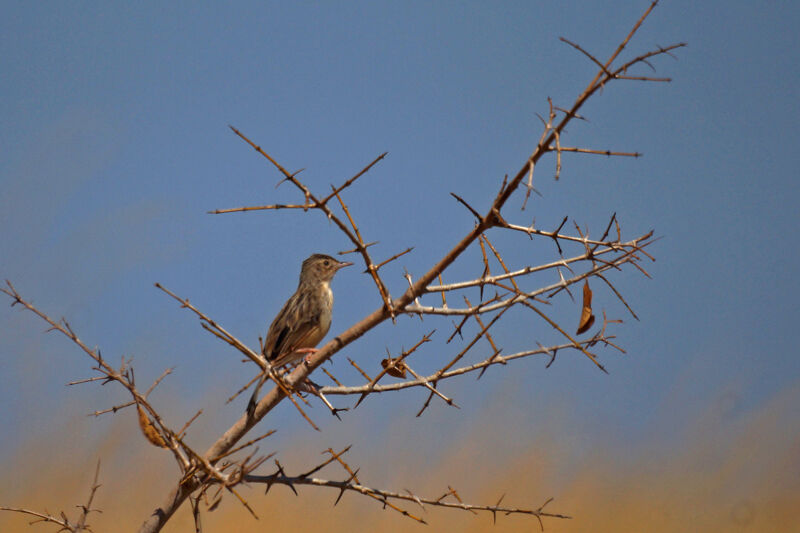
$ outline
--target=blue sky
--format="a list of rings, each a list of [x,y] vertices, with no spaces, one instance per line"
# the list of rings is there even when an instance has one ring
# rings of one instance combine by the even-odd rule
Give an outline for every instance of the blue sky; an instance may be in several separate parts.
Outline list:
[[[140,383],[152,381],[166,366],[178,367],[164,386],[164,410],[180,423],[199,406],[218,406],[208,431],[228,427],[242,406],[219,407],[253,372],[151,285],[158,280],[203,309],[253,346],[296,283],[299,264],[309,253],[348,249],[346,240],[317,213],[271,212],[212,216],[211,209],[299,200],[287,184],[275,190],[278,174],[227,128],[233,124],[282,163],[320,192],[347,178],[385,150],[390,154],[346,197],[368,240],[380,240],[374,254],[385,258],[411,245],[416,250],[385,273],[393,294],[403,291],[402,267],[418,275],[472,226],[471,216],[448,195],[452,190],[483,210],[504,174],[518,171],[541,133],[537,113],[547,113],[547,96],[566,108],[593,76],[592,64],[558,39],[562,35],[605,58],[648,4],[644,1],[534,3],[242,3],[224,7],[194,4],[6,3],[0,28],[0,273],[48,314],[67,317],[82,337],[112,359],[132,354]],[[454,413],[440,406],[420,421],[412,417],[424,397],[420,392],[370,399],[358,423],[374,429],[380,441],[393,435],[389,412],[416,433],[446,427],[419,446],[452,445],[474,418],[489,412],[536,435],[556,411],[565,417],[578,450],[602,441],[614,449],[641,453],[671,427],[686,428],[697,412],[724,400],[735,417],[761,408],[800,381],[800,363],[791,335],[798,308],[798,136],[800,64],[795,42],[800,13],[792,2],[675,2],[660,4],[629,47],[628,54],[685,40],[689,46],[654,62],[659,75],[673,77],[672,84],[613,83],[581,111],[590,121],[572,124],[562,143],[644,153],[638,160],[565,155],[560,182],[552,181],[553,160],[537,167],[537,187],[545,195],[520,213],[518,197],[507,209],[514,222],[555,226],[565,214],[597,233],[614,211],[629,236],[654,229],[659,237],[649,282],[632,270],[615,277],[642,321],[631,321],[610,294],[597,291],[595,304],[626,320],[617,332],[627,354],[604,353],[606,376],[581,357],[563,357],[549,369],[534,359],[488,373],[485,382],[462,381],[450,389],[463,409]],[[7,307],[0,312],[0,405],[0,461],[9,461],[51,424],[78,424],[91,440],[111,430],[108,422],[85,419],[83,413],[119,402],[119,393],[92,386],[64,388],[63,383],[89,375],[88,359],[29,315]],[[395,328],[386,324],[345,351],[354,359],[374,368],[385,347],[396,352],[433,327],[447,337],[450,322],[401,320]],[[347,327],[379,305],[371,280],[354,269],[336,277],[334,332]],[[501,331],[507,347],[555,340],[549,327],[518,318]],[[552,255],[552,243],[501,241],[518,265]],[[286,429],[279,446],[292,441],[309,431],[291,409],[280,409],[269,425]],[[455,265],[450,281],[472,272],[467,259]],[[562,300],[564,320],[577,320],[576,306]],[[317,409],[335,440],[345,433]],[[786,424],[786,439],[799,436],[796,418]],[[443,362],[447,353],[432,350],[427,357]]]

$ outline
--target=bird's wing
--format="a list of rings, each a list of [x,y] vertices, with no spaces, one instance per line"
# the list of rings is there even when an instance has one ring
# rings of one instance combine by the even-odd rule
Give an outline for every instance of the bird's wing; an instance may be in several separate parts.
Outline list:
[[[285,304],[270,326],[263,351],[268,360],[276,364],[290,356],[295,349],[302,347],[305,340],[314,337],[320,323],[318,314],[308,313],[306,302],[295,293]]]
[[[274,366],[279,367],[291,361],[297,357],[295,352],[298,348],[313,347],[308,345],[307,339],[312,339],[318,335],[319,325],[319,321],[313,322],[307,321],[287,334],[283,346],[282,352],[276,352],[277,355],[270,361]]]

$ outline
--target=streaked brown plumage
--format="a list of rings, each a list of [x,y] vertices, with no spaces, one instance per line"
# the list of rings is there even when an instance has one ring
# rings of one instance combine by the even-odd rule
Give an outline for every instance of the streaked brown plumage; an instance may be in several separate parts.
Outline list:
[[[324,338],[330,328],[333,302],[333,295],[329,284],[339,269],[353,263],[341,262],[327,255],[314,253],[303,262],[298,286],[296,291],[286,302],[270,326],[262,353],[275,368],[298,360],[305,354],[312,353],[317,344]]]
[[[287,300],[269,328],[262,352],[273,369],[294,362],[315,351],[315,346],[326,336],[331,324],[333,298],[330,283],[338,269],[353,264],[349,262],[341,262],[328,255],[314,253],[303,262],[298,287],[294,294]],[[259,391],[266,378],[266,373],[260,379],[248,403],[247,411],[249,418],[254,415]]]

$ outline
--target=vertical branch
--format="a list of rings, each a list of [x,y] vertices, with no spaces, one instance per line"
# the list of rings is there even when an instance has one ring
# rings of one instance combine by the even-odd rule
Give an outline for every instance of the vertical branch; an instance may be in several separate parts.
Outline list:
[[[380,293],[383,304],[393,320],[395,319],[395,313],[390,295],[378,273],[378,269],[373,262],[365,245],[360,232],[346,204],[334,188],[334,194],[348,219],[357,239],[356,245],[359,252],[363,257],[367,267],[367,270],[373,279]]]

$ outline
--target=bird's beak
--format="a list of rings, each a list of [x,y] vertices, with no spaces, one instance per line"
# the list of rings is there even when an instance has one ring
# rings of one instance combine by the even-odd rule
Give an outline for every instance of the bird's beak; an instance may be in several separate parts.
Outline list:
[[[338,267],[337,265],[337,270],[347,266],[350,266],[354,264],[351,262],[339,262]]]

